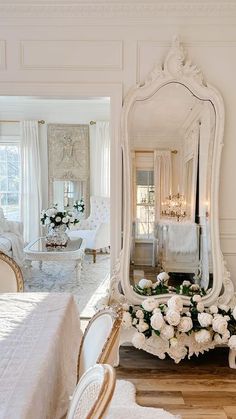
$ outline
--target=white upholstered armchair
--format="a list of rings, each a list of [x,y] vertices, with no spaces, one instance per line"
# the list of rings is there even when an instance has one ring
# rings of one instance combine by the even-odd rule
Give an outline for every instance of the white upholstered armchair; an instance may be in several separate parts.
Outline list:
[[[88,218],[84,220],[81,220],[78,226],[78,230],[73,230],[68,233],[71,238],[80,237],[86,240],[86,248],[92,251],[94,264],[96,261],[96,254],[99,249],[108,248],[110,245],[110,200],[108,197],[92,196],[90,199],[90,214]]]
[[[23,224],[20,222],[7,220],[4,216],[3,210],[0,206],[0,251],[12,258],[21,266],[23,263],[24,258],[23,249],[24,245],[23,240]]]

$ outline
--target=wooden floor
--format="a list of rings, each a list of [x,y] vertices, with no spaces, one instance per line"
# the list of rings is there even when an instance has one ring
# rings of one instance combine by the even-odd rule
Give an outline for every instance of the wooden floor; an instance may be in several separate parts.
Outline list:
[[[131,347],[122,347],[120,350],[120,365],[116,370],[118,379],[125,379],[134,383],[137,391],[136,399],[137,403],[144,406],[161,407],[174,414],[180,414],[183,419],[236,419],[236,370],[229,369],[227,360],[228,356],[228,352],[227,348],[218,348],[196,358],[183,361],[176,365],[171,359],[161,360],[140,350],[137,350]]]

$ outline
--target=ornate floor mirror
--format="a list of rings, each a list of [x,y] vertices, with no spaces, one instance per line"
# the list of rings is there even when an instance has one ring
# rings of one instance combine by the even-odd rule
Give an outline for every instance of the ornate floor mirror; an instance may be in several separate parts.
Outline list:
[[[176,37],[163,64],[155,67],[142,85],[136,86],[131,90],[125,99],[122,112],[122,131],[124,208],[123,247],[120,260],[113,278],[109,302],[125,302],[133,306],[140,305],[148,298],[157,301],[159,305],[166,304],[173,295],[180,294],[186,310],[195,292],[201,295],[201,300],[205,307],[222,304],[231,304],[234,293],[233,285],[225,266],[220,246],[219,229],[218,198],[221,152],[223,143],[224,121],[224,105],[220,93],[206,81],[200,70],[187,59],[186,54]],[[158,346],[154,336],[148,339],[141,348],[162,358],[164,352],[171,353],[163,349],[164,341]],[[131,341],[134,328],[130,328],[123,337],[123,341]],[[180,350],[170,355],[177,361],[183,358],[184,352]]]

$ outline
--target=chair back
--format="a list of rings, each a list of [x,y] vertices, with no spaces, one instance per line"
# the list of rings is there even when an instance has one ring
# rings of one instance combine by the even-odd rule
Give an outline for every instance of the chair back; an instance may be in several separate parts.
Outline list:
[[[74,392],[67,416],[67,419],[103,419],[108,408],[114,392],[115,386],[115,370],[109,365],[103,364],[97,364],[87,370],[78,383]]]
[[[17,292],[23,291],[23,276],[20,268],[14,260],[8,256],[1,252],[0,253],[0,293]]]
[[[98,362],[101,363],[105,363],[114,364],[119,339],[119,335],[122,319],[122,313],[121,309],[117,310],[112,307],[106,307],[95,314],[90,321],[84,333],[80,348],[78,362],[78,377],[80,378],[85,371]]]

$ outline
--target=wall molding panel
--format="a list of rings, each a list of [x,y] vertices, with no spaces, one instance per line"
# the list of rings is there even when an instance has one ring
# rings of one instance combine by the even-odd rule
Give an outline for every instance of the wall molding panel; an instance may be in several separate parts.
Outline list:
[[[113,71],[119,71],[123,69],[123,42],[119,40],[104,41],[86,40],[22,40],[20,43],[20,65],[21,69],[66,69],[73,70],[102,71],[106,70]]]
[[[6,68],[6,41],[4,40],[0,40],[0,70],[5,70]]]
[[[105,1],[92,1],[77,3],[71,1],[58,3],[54,0],[50,1],[51,4],[35,1],[20,3],[16,1],[5,1],[0,6],[0,16],[3,18],[9,17],[26,18],[34,17],[53,18],[107,18],[119,17],[120,18],[156,18],[173,16],[177,17],[181,16],[186,17],[221,17],[219,18],[236,16],[236,5],[235,1],[197,1],[189,0],[181,1],[175,0],[169,1],[165,0],[146,2],[122,1],[118,3]]]

